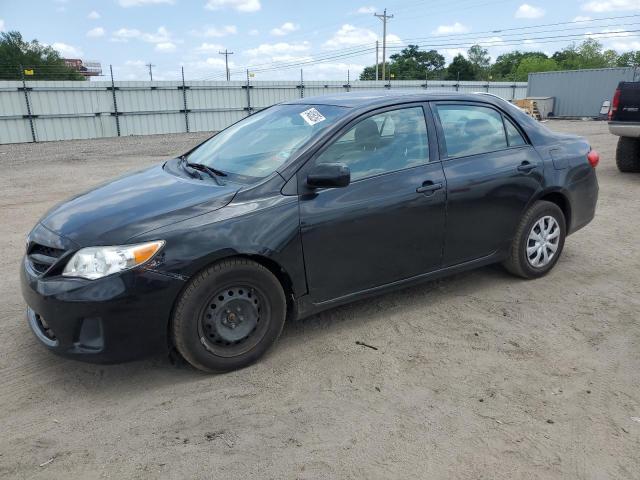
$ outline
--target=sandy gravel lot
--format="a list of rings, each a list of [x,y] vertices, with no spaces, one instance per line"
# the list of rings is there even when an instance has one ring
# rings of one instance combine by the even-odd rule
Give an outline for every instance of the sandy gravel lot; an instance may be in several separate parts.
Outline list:
[[[609,135],[603,122],[549,122],[551,129],[585,135],[601,153],[599,209],[594,223],[568,239],[561,261],[547,278],[529,282],[516,279],[494,266],[339,308],[286,327],[280,342],[263,361],[248,369],[215,377],[173,365],[164,357],[117,366],[97,366],[61,359],[39,348],[24,319],[24,304],[19,292],[18,273],[25,235],[42,214],[55,203],[104,180],[181,152],[205,135],[195,134],[0,146],[0,265],[0,478],[214,478],[247,479],[315,478],[638,479],[640,474],[640,175],[617,173],[613,158],[616,138]],[[376,346],[378,351],[356,345],[356,340]]]

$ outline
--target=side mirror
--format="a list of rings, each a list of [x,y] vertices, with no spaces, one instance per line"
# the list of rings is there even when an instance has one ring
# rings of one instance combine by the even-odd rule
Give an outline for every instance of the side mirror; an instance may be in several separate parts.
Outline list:
[[[349,185],[350,181],[350,169],[345,164],[318,164],[308,173],[306,181],[307,185],[312,188],[324,188],[345,187]]]

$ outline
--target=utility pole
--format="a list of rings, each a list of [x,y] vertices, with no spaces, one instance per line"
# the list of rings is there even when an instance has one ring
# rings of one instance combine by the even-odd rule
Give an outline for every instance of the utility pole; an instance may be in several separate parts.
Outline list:
[[[151,63],[149,63],[145,65],[148,67],[149,71],[150,81],[153,81],[152,68],[153,67],[157,66]]]
[[[375,70],[375,80],[377,81],[379,78],[379,42],[380,41],[376,40],[376,51]]]
[[[226,81],[230,81],[230,73],[228,65],[228,56],[234,54],[234,52],[229,52],[226,48],[224,52],[220,52],[218,53],[225,56]]]
[[[386,66],[386,30],[387,20],[392,19],[395,15],[387,15],[387,11],[385,7],[383,14],[378,14],[376,13],[373,15],[382,20],[383,24],[383,37],[382,60],[382,77],[383,81],[386,81],[386,72],[385,74]]]

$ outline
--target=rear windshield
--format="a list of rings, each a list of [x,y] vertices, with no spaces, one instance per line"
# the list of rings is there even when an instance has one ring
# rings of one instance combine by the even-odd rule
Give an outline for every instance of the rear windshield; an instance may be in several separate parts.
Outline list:
[[[272,173],[292,156],[297,150],[332,124],[349,110],[343,107],[323,105],[295,105],[277,105],[259,112],[227,128],[198,147],[188,155],[188,161],[192,163],[200,163],[227,173],[251,177],[265,177]]]

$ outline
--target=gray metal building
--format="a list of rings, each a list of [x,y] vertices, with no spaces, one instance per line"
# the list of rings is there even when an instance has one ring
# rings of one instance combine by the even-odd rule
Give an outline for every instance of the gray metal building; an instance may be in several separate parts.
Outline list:
[[[618,68],[596,69],[569,71],[558,71],[529,74],[527,97],[555,97],[554,113],[554,117],[598,117],[603,101],[611,101],[616,88],[620,81],[640,81],[640,68]]]

